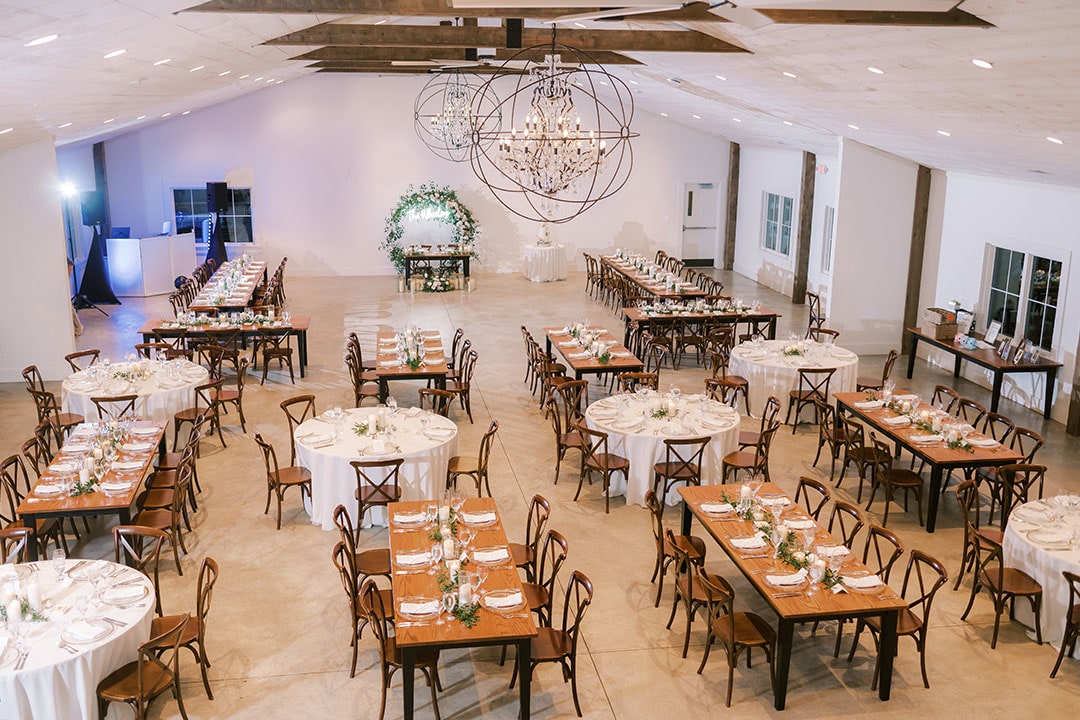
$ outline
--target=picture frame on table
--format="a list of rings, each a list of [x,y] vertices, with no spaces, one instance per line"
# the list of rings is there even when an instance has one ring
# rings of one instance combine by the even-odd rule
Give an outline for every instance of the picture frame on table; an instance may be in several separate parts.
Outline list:
[[[1015,352],[1012,357],[1012,364],[1019,364],[1024,361],[1025,353],[1025,346],[1022,342],[1021,344],[1016,345]]]
[[[1003,337],[999,339],[999,344],[997,348],[997,353],[1000,358],[1007,361],[1010,358],[1011,344],[1010,338]]]
[[[1041,348],[1033,342],[1029,341],[1025,345],[1025,351],[1024,360],[1029,363],[1036,363],[1039,361],[1041,353]]]
[[[991,346],[995,346],[1001,329],[1001,322],[994,320],[988,326],[984,338],[984,342]]]

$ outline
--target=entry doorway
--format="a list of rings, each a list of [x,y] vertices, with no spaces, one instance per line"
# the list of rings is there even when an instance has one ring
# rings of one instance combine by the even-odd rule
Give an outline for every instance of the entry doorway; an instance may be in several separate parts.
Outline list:
[[[681,257],[686,266],[703,267],[715,267],[719,237],[718,230],[719,196],[719,184],[704,182],[684,182],[682,190]]]

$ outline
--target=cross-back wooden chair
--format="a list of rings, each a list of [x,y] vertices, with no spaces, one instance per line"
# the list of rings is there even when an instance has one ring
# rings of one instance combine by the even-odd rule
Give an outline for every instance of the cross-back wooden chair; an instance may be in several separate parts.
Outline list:
[[[78,372],[87,368],[96,363],[100,356],[100,349],[89,349],[72,353],[65,355],[64,359],[67,361],[73,372]]]
[[[43,390],[28,390],[34,401],[39,423],[49,421],[65,435],[76,426],[84,422],[84,417],[78,414],[62,412],[53,393]]]
[[[610,511],[610,486],[612,474],[621,473],[627,479],[630,465],[626,458],[609,452],[608,445],[608,434],[587,427],[583,420],[575,421],[574,427],[582,436],[582,463],[578,486],[573,501],[578,500],[585,479],[596,472],[602,476],[602,489],[605,499],[605,514]]]
[[[1036,580],[1020,569],[1006,566],[1001,542],[982,533],[974,534],[975,564],[972,589],[968,604],[961,618],[962,622],[967,618],[979,593],[985,590],[993,602],[995,617],[990,649],[995,649],[999,633],[1001,616],[1007,605],[1015,604],[1017,598],[1026,598],[1029,602],[1034,616],[1037,642],[1042,645],[1041,626],[1041,609],[1043,588]]]
[[[132,707],[136,718],[145,718],[150,704],[160,695],[171,689],[176,699],[181,716],[188,720],[182,698],[179,671],[179,647],[184,629],[190,619],[190,615],[176,616],[175,623],[139,646],[137,660],[128,663],[108,675],[97,686],[98,716],[105,719],[110,702],[122,702]]]
[[[923,525],[922,501],[923,497],[923,479],[919,474],[907,469],[895,467],[890,447],[884,442],[878,439],[872,430],[869,436],[874,449],[870,475],[871,481],[871,492],[866,506],[868,510],[874,501],[878,488],[883,489],[885,508],[882,524],[887,525],[891,505],[897,491],[903,491],[904,511],[908,512],[908,495],[914,495],[917,503],[917,517],[920,527]]]
[[[136,394],[126,394],[128,395],[95,396],[90,398],[97,410],[99,420],[117,420],[127,418],[135,419],[138,417],[136,405],[140,397]]]
[[[447,468],[446,488],[452,487],[456,490],[459,477],[468,476],[474,481],[479,498],[483,496],[483,489],[487,490],[488,496],[492,498],[489,476],[489,465],[494,438],[499,428],[499,422],[493,419],[482,437],[477,456],[454,456],[450,458]]]
[[[281,511],[284,494],[289,488],[298,487],[302,496],[306,494],[310,499],[311,491],[311,474],[309,470],[300,466],[292,465],[283,468],[279,467],[275,451],[272,445],[262,439],[260,434],[256,433],[254,439],[263,454],[267,485],[267,498],[264,514],[268,514],[272,495],[277,497],[277,529],[280,529],[281,519]]]
[[[536,582],[537,561],[540,547],[540,540],[543,535],[550,516],[550,502],[540,494],[535,494],[530,502],[526,526],[524,543],[508,543],[509,552],[516,568],[525,570],[526,578],[529,582]]]
[[[449,417],[450,408],[455,398],[454,393],[436,388],[418,388],[418,395],[419,407],[423,410],[429,410],[434,413],[444,417]]]
[[[172,348],[169,344],[154,342],[145,342],[143,343],[136,343],[134,346],[135,353],[140,357],[145,359],[154,360],[159,358],[168,359],[168,353]]]
[[[668,438],[664,440],[665,456],[663,461],[655,463],[653,467],[653,489],[661,499],[661,514],[666,504],[666,498],[671,489],[681,482],[685,486],[700,486],[704,453],[713,437],[707,435],[698,437],[682,438]]]
[[[899,356],[899,351],[896,349],[891,349],[886,358],[881,376],[880,377],[858,376],[856,382],[856,391],[881,391],[891,376],[894,364]]]
[[[657,373],[637,372],[625,372],[617,375],[617,392],[628,393],[634,392],[639,388],[649,388],[653,390],[659,390],[659,377]]]
[[[357,487],[354,495],[358,503],[357,518],[357,535],[363,526],[364,517],[367,511],[376,507],[387,507],[391,503],[401,501],[400,469],[404,461],[402,457],[383,460],[355,461],[349,462],[355,471]]]
[[[820,423],[820,418],[817,412],[817,402],[828,403],[830,382],[836,371],[836,368],[825,368],[807,367],[797,369],[798,377],[797,389],[789,392],[789,401],[788,408],[785,418],[785,424],[790,422],[792,426],[792,434],[794,434],[798,423],[801,410],[808,405],[815,408],[815,423]],[[794,410],[794,422],[792,422],[792,414]]]
[[[30,528],[21,526],[7,526],[0,529],[0,563],[13,564],[20,564],[28,562],[28,543],[33,541],[33,534]]]
[[[857,506],[838,499],[833,502],[833,507],[829,517],[827,528],[829,533],[839,538],[841,543],[850,549],[854,547],[854,543],[860,530],[865,526],[864,516]]]
[[[262,377],[259,385],[264,385],[268,375],[270,363],[275,360],[279,363],[279,369],[288,366],[291,384],[295,384],[295,378],[293,366],[293,349],[289,344],[292,332],[290,328],[279,329],[259,327],[257,341],[263,361]]]
[[[314,394],[306,394],[288,398],[279,404],[287,419],[291,450],[290,457],[290,465],[296,465],[296,447],[295,432],[298,426],[307,420],[317,415]]]
[[[663,503],[651,489],[645,493],[645,501],[650,513],[652,531],[656,548],[656,559],[650,582],[656,582],[659,577],[654,607],[658,607],[662,596],[665,576],[670,566],[676,559],[675,553],[665,532],[663,521]],[[690,535],[673,535],[674,542],[679,545],[689,561],[697,566],[703,564],[706,556],[706,547],[703,539]]]
[[[223,448],[227,446],[223,436],[220,419],[221,402],[221,395],[223,380],[219,379],[194,387],[194,406],[181,410],[174,414],[174,435],[173,450],[177,449],[179,440],[180,430],[184,423],[193,423],[199,415],[204,415],[210,424],[206,435],[212,434],[216,430]]]
[[[469,349],[462,362],[457,379],[447,382],[446,389],[458,396],[461,405],[472,424],[473,420],[471,413],[471,385],[476,363],[478,359],[478,354],[475,350]]]
[[[1071,656],[1075,650],[1078,638],[1080,638],[1080,575],[1063,569],[1062,574],[1069,587],[1069,599],[1068,608],[1065,615],[1065,626],[1059,652],[1053,668],[1050,674],[1051,679],[1055,678],[1064,658],[1067,653]]]
[[[728,373],[730,358],[731,346],[725,342],[718,342],[709,350],[710,362],[712,370],[712,384],[717,385],[727,386],[737,394],[741,393],[743,397],[747,416],[751,415],[749,403],[749,380],[745,377]]]
[[[157,528],[132,525],[113,526],[114,561],[118,564],[125,564],[134,568],[150,579],[154,589],[155,601],[155,610],[158,615],[163,614],[159,581],[159,572],[160,554],[163,546],[169,539],[165,532]]]
[[[769,468],[769,460],[770,448],[780,424],[778,420],[774,420],[771,425],[761,433],[759,442],[754,446],[753,451],[745,450],[737,450],[725,455],[722,461],[722,484],[728,484],[729,478],[736,481],[739,471],[745,472],[751,475],[762,474],[766,481],[770,481]]]
[[[794,499],[796,506],[801,502],[811,518],[818,522],[822,511],[831,498],[828,488],[818,480],[805,476],[800,476]]]

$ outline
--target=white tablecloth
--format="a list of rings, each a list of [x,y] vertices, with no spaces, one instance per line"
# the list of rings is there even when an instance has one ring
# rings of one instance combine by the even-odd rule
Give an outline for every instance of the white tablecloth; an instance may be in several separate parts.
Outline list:
[[[781,350],[792,343],[788,341],[772,340],[766,341],[756,348],[753,343],[743,343],[733,349],[728,374],[745,377],[749,382],[750,413],[759,416],[769,396],[775,396],[781,401],[781,420],[787,411],[789,392],[798,389],[798,368],[813,367],[837,368],[829,383],[830,397],[834,392],[855,392],[858,373],[858,356],[851,351],[838,347],[828,350],[824,346],[806,342],[807,354],[800,356],[784,356]]]
[[[645,505],[645,493],[653,486],[653,465],[666,459],[665,439],[707,436],[713,437],[703,455],[701,471],[703,485],[719,483],[722,478],[722,459],[728,453],[736,450],[740,419],[737,412],[718,402],[707,400],[703,408],[701,395],[680,396],[676,402],[677,414],[672,418],[655,419],[651,416],[657,402],[662,402],[665,408],[670,397],[649,391],[640,394],[612,396],[593,403],[585,410],[588,427],[608,433],[608,451],[628,459],[630,463],[628,484],[624,484],[621,474],[613,475],[610,491],[612,495],[625,495],[627,504]],[[676,504],[680,497],[674,488],[665,500],[669,504]]]
[[[524,248],[522,272],[531,282],[546,282],[564,280],[567,276],[566,254],[564,244],[544,246],[530,245]]]
[[[333,510],[340,504],[348,508],[355,525],[357,521],[356,473],[349,463],[354,460],[380,460],[401,457],[405,460],[399,472],[403,501],[414,501],[442,497],[449,459],[457,454],[458,436],[456,425],[449,419],[413,408],[400,410],[389,418],[389,424],[397,430],[390,430],[388,442],[400,446],[400,451],[381,455],[372,454],[373,441],[370,437],[357,435],[352,429],[358,420],[366,419],[379,411],[375,407],[347,409],[341,439],[325,447],[314,447],[329,438],[334,429],[333,423],[312,418],[296,428],[298,463],[312,472],[312,495],[309,510],[313,523],[328,531],[334,529]],[[380,507],[366,513],[365,524],[387,525],[386,513]],[[425,436],[425,418],[428,431],[449,430],[453,433],[445,436]]]
[[[185,359],[176,359],[161,366],[158,362],[146,360],[135,363],[115,363],[107,370],[96,365],[68,376],[62,383],[62,411],[81,414],[88,422],[99,419],[97,409],[91,401],[91,397],[137,394],[136,411],[140,418],[171,422],[175,413],[194,406],[194,387],[209,382],[209,374],[206,369]],[[149,377],[130,381],[117,377],[118,373],[130,372],[140,367]]]
[[[62,718],[96,720],[98,716],[96,693],[98,683],[110,673],[127,663],[136,660],[139,645],[148,640],[154,611],[153,590],[149,580],[136,570],[105,561],[93,561],[108,572],[117,572],[110,582],[119,583],[134,579],[135,585],[146,588],[145,599],[127,607],[105,604],[96,609],[91,603],[88,616],[105,616],[124,624],[124,628],[113,627],[107,636],[97,641],[83,644],[71,643],[78,653],[73,654],[57,646],[61,635],[78,617],[74,606],[77,596],[91,596],[92,590],[89,580],[66,577],[58,587],[50,561],[33,563],[37,570],[30,576],[37,579],[43,599],[51,597],[52,607],[45,610],[46,622],[32,624],[27,640],[29,653],[23,669],[14,671],[15,658],[13,649],[4,653],[0,667],[0,719],[17,718],[21,720]],[[66,566],[68,572],[83,560],[68,560]],[[82,565],[74,574],[90,569],[88,565]],[[8,645],[6,636],[0,643],[0,648]]]
[[[1051,530],[1070,532],[1075,529],[1080,530],[1080,512],[1067,512],[1061,522],[1039,521],[1039,516],[1047,513],[1054,498],[1048,498],[1043,501],[1033,501],[1013,511],[1005,532],[1003,549],[1006,566],[1023,570],[1043,587],[1043,595],[1041,613],[1041,627],[1043,639],[1058,647],[1063,635],[1069,599],[1069,586],[1062,574],[1063,569],[1080,574],[1080,551],[1059,548],[1053,549],[1030,538],[1028,533]],[[1016,619],[1030,627],[1034,628],[1034,618],[1027,601],[1021,600],[1016,603]],[[1080,650],[1073,656],[1080,657]]]

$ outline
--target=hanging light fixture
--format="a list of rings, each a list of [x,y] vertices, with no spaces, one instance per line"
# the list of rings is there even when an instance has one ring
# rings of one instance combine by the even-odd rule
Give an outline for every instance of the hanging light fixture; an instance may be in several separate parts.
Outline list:
[[[474,138],[473,131],[475,123],[474,97],[484,81],[474,74],[457,70],[436,73],[426,84],[418,95],[414,104],[414,128],[419,138],[436,156],[455,162],[467,161]],[[485,121],[497,130],[501,123],[501,110],[498,106],[499,98],[491,92],[479,108],[484,114]]]
[[[564,45],[556,45],[554,27],[551,44],[525,49],[506,62],[475,94],[473,103],[474,129],[470,157],[473,171],[507,209],[524,218],[540,222],[561,223],[569,221],[622,188],[632,169],[631,127],[633,100],[629,87],[579,51]],[[518,75],[515,91],[494,106],[510,124],[509,131],[490,121],[492,113],[483,109],[494,95],[494,83],[512,72]],[[519,74],[524,60],[528,73]]]

